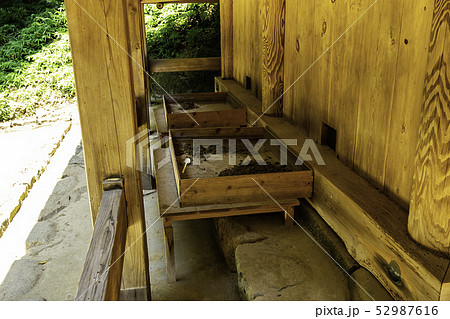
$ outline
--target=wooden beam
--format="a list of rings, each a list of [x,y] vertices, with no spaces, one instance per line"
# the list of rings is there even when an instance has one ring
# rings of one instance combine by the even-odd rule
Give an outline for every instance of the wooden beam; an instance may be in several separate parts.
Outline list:
[[[93,224],[95,224],[102,197],[102,180],[112,176],[121,176],[125,182],[125,195],[127,199],[127,218],[128,222],[127,237],[127,252],[125,256],[123,282],[124,288],[139,288],[146,287],[149,292],[149,274],[145,228],[141,175],[138,169],[135,151],[128,155],[132,157],[127,159],[127,143],[138,133],[135,96],[133,82],[132,63],[130,56],[130,43],[127,12],[127,0],[122,0],[113,2],[104,0],[92,1],[80,1],[66,0],[66,9],[73,62],[85,157],[86,171]]]
[[[130,53],[132,61],[132,68],[135,94],[137,113],[138,124],[139,130],[147,130],[148,128],[149,114],[147,102],[147,95],[145,81],[146,76],[145,72],[146,48],[146,44],[143,19],[143,8],[139,0],[127,0],[127,10],[130,39]]]
[[[149,62],[150,73],[167,72],[178,72],[201,71],[221,71],[221,57],[213,57],[211,58],[203,58],[181,59],[151,59]]]
[[[126,207],[122,180],[116,181],[108,181],[104,183],[105,189],[93,233],[79,285],[76,301],[96,301],[111,300],[119,301],[122,274],[127,224],[126,219]]]
[[[233,78],[233,0],[220,0],[220,16],[221,38],[221,52],[222,78],[227,79]]]
[[[449,18],[450,12],[450,0],[435,1],[433,22],[429,48],[428,67],[425,86],[425,93],[421,116],[421,122],[419,130],[419,141],[416,153],[412,195],[408,225],[409,232],[414,239],[425,246],[444,253],[450,256],[450,158],[450,101],[450,22]]]
[[[147,175],[152,175],[152,167],[148,164],[151,162],[149,148],[149,121],[150,117],[149,112],[149,97],[147,69],[147,47],[145,34],[144,17],[144,10],[140,0],[127,0],[127,7],[128,23],[130,35],[130,53],[132,61],[132,67],[135,95],[138,131],[142,137],[138,142],[143,145],[139,160],[144,165],[141,165],[146,178],[151,184],[152,178]],[[155,185],[149,185],[150,190]],[[143,143],[146,138],[148,143]]]
[[[286,0],[264,0],[263,7],[263,40],[262,45],[263,49],[262,86],[262,111],[268,115],[283,116],[283,100],[282,96],[284,92],[284,57],[285,35],[285,24]]]
[[[355,260],[370,271],[397,300],[440,300],[442,282],[449,265],[449,260],[424,248],[410,239],[407,229],[407,212],[401,208],[337,159],[334,152],[327,148],[320,145],[316,145],[326,165],[323,166],[314,161],[307,164],[314,170],[314,189],[312,198],[308,200],[321,216],[340,237],[344,242],[349,252]],[[223,80],[216,78],[216,83],[222,91],[228,92],[243,106],[247,106],[248,122],[253,123],[257,120],[256,125],[265,127],[280,139],[298,139],[297,146],[289,146],[291,151],[298,155],[307,137],[299,129],[282,119],[263,115],[260,119],[261,101],[250,94],[235,81]],[[398,262],[401,270],[401,285],[392,281],[387,271],[390,261]]]

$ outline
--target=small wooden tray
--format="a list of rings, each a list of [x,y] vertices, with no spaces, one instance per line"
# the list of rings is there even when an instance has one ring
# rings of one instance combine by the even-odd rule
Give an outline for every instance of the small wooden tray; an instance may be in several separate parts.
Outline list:
[[[170,130],[170,140],[169,144],[179,199],[181,207],[190,206],[264,201],[271,200],[278,201],[308,197],[312,196],[313,178],[313,172],[305,165],[295,165],[295,159],[288,151],[288,166],[291,171],[276,170],[281,166],[271,165],[266,167],[272,168],[267,172],[261,172],[259,167],[255,167],[257,173],[252,173],[252,169],[247,170],[248,166],[239,165],[241,159],[251,153],[245,153],[246,149],[238,146],[242,139],[251,140],[253,145],[260,139],[267,139],[263,149],[266,161],[274,164],[279,160],[280,146],[271,146],[269,139],[275,138],[262,128],[243,127],[223,128],[210,128]],[[236,140],[238,145],[236,165],[230,165],[228,161],[229,153],[224,152],[223,161],[210,161],[206,159],[207,155],[202,155],[205,159],[200,165],[187,165],[186,172],[182,173],[184,161],[186,157],[192,158],[192,154],[180,154],[180,145],[192,144],[195,139],[223,139],[224,146],[228,144],[230,140]],[[237,175],[218,176],[220,171],[239,169],[239,166],[243,168],[245,172],[238,172]]]
[[[221,92],[200,93],[173,95],[165,95],[163,98],[163,104],[164,116],[166,123],[166,129],[198,128],[203,127],[233,127],[247,126],[246,109],[235,106],[230,100],[227,93]],[[159,125],[161,128],[165,125]]]

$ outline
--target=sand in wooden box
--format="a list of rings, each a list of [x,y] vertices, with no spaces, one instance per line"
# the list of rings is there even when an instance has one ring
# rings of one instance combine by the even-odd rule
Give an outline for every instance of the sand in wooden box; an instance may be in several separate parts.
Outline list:
[[[179,130],[170,130],[170,148],[181,207],[192,206],[263,201],[278,201],[308,197],[312,196],[313,173],[304,165],[296,165],[296,160],[288,151],[287,166],[280,162],[280,146],[273,146],[270,142],[273,137],[262,128],[203,128],[199,129]],[[258,153],[260,157],[253,156],[247,146],[254,147],[258,142],[262,143]],[[217,145],[208,145],[213,139],[216,143],[222,141],[219,147],[223,152],[222,157],[217,157]],[[187,157],[191,161],[183,171]],[[260,164],[255,160],[259,158]],[[267,165],[259,165],[263,162]],[[196,151],[197,156],[193,156]]]
[[[168,129],[176,129],[202,127],[209,127],[244,126],[247,124],[246,119],[246,110],[233,105],[230,101],[227,93],[221,92],[214,92],[210,93],[200,93],[173,95],[169,96],[167,95],[163,97],[163,102],[165,117]]]

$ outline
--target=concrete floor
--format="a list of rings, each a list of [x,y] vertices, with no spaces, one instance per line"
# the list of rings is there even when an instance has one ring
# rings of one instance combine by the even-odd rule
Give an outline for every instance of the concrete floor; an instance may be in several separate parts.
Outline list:
[[[164,242],[162,221],[158,217],[156,194],[153,193],[145,197],[146,216],[147,220],[150,266],[152,293],[152,301],[169,300],[239,300],[237,274],[230,271],[217,244],[214,234],[214,225],[212,220],[174,222],[175,257],[176,259],[177,283],[167,283]]]

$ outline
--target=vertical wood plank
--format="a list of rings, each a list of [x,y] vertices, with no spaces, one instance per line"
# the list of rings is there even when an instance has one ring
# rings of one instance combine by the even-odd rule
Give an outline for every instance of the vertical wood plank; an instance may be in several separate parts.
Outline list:
[[[332,66],[330,71],[331,75],[327,124],[337,130],[336,145],[336,153],[340,160],[349,167],[353,168],[353,161],[355,150],[355,143],[357,131],[357,121],[360,102],[361,72],[361,64],[365,57],[361,52],[361,47],[365,41],[364,28],[364,23],[371,24],[374,16],[369,12],[365,16],[361,17],[363,13],[371,3],[370,1],[363,1],[354,0],[347,2],[337,1],[332,4],[333,9],[333,23],[331,27],[332,39],[333,42],[337,41],[331,49],[331,56]],[[359,17],[361,19],[355,23]],[[352,28],[348,28],[353,24]]]
[[[287,228],[292,228],[294,223],[294,212],[295,214],[294,208],[295,207],[291,206],[287,208],[288,209],[284,212],[284,216],[285,226]]]
[[[263,26],[262,35],[262,53],[263,57],[262,78],[262,110],[266,115],[283,116],[283,110],[284,76],[284,57],[285,35],[285,26],[286,0],[263,0],[262,15]]]
[[[411,188],[414,171],[414,161],[418,139],[418,132],[421,119],[419,115],[423,102],[423,85],[425,81],[431,25],[433,14],[434,0],[418,0],[416,1],[403,1],[403,8],[401,34],[396,40],[400,45],[397,64],[392,105],[392,112],[387,149],[386,167],[385,172],[384,192],[408,211],[411,197]]]
[[[174,240],[172,220],[170,222],[167,218],[163,218],[164,235],[165,247],[166,263],[167,279],[169,283],[176,282],[176,274],[175,257]]]
[[[132,154],[133,167],[127,167],[127,141],[138,133],[132,68],[130,56],[129,33],[126,0],[121,0],[113,3],[105,0],[95,1],[80,1],[66,0],[66,7],[74,69],[82,133],[91,210],[94,224],[96,219],[102,195],[102,181],[112,176],[122,176],[125,182],[125,196],[127,200],[127,213],[128,225],[126,246],[131,248],[125,254],[123,281],[125,288],[149,287],[147,248],[143,205],[141,175],[137,168],[136,153]]]
[[[310,72],[305,72],[317,57],[313,51],[314,43],[310,35],[314,33],[314,19],[316,6],[314,1],[287,0],[286,6],[285,55],[286,66],[285,71],[285,84],[286,92],[283,103],[283,117],[296,124],[304,133],[308,134],[309,128],[310,93],[314,82]],[[299,17],[310,17],[304,19]]]
[[[233,0],[220,0],[220,13],[221,35],[221,51],[222,73],[222,78],[227,79],[233,78]]]
[[[360,100],[354,157],[354,170],[382,191],[384,183],[386,160],[386,148],[389,138],[389,132],[386,128],[391,121],[393,88],[395,81],[395,74],[392,70],[396,69],[400,41],[399,40],[402,16],[403,1],[386,0],[376,3],[364,17],[363,23],[365,36],[361,50],[361,82],[359,96]]]
[[[450,0],[435,0],[426,79],[424,101],[421,114],[421,120],[419,132],[419,140],[415,160],[415,169],[413,183],[413,188],[408,225],[408,231],[415,240],[428,247],[442,252],[448,255],[450,251],[450,164],[450,45]]]
[[[245,86],[246,82],[246,77],[250,78],[252,83],[251,88],[252,94],[261,99],[262,95],[262,24],[261,13],[263,0],[233,0],[233,78],[237,80],[241,85]]]
[[[319,59],[311,68],[308,72],[310,78],[314,83],[309,90],[309,99],[308,108],[309,120],[307,124],[308,131],[308,135],[317,142],[321,142],[322,128],[322,122],[329,124],[327,119],[328,113],[332,68],[332,52],[333,48],[330,48],[334,40],[336,25],[337,21],[344,20],[342,16],[337,13],[336,4],[331,1],[318,1],[315,5],[315,13],[313,18],[314,24],[314,31],[311,35],[313,38],[313,44],[312,48],[314,61],[312,63]]]

